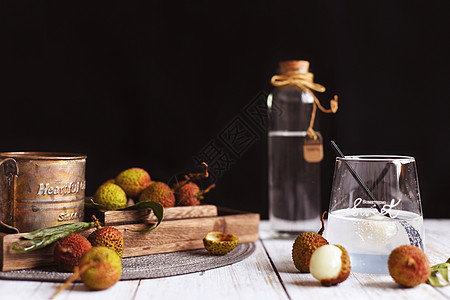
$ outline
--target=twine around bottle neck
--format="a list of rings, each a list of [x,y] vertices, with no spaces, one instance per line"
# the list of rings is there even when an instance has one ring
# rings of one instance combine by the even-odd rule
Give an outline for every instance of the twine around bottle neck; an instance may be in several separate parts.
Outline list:
[[[317,139],[317,135],[313,128],[314,123],[317,109],[317,106],[323,113],[336,113],[338,109],[338,96],[334,94],[334,99],[330,100],[330,109],[327,109],[322,106],[320,102],[314,94],[312,90],[319,92],[325,92],[325,87],[317,83],[314,83],[314,77],[313,73],[307,72],[289,71],[282,74],[272,76],[271,80],[271,84],[278,87],[288,85],[294,85],[298,87],[303,91],[308,92],[314,99],[310,122],[307,131],[309,137],[315,140]]]

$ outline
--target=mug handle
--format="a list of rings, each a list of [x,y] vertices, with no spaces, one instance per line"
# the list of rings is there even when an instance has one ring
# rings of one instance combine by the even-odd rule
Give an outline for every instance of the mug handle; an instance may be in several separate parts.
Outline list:
[[[4,207],[2,220],[0,220],[0,226],[6,227],[8,229],[14,231],[18,233],[20,232],[16,227],[9,225],[5,223],[8,219],[13,225],[14,223],[15,201],[15,191],[16,179],[19,175],[19,169],[18,164],[16,160],[12,158],[6,158],[0,161],[0,166],[5,163],[4,168],[4,175],[6,176],[8,184],[8,197],[7,201],[9,202]]]

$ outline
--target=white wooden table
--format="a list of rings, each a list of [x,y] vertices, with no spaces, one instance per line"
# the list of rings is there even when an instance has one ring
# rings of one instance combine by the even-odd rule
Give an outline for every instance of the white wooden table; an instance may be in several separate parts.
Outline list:
[[[297,271],[292,263],[291,252],[293,240],[278,240],[270,237],[268,221],[262,221],[260,227],[260,240],[256,242],[257,248],[254,254],[241,262],[228,266],[199,273],[156,279],[121,281],[109,289],[102,291],[88,291],[82,283],[72,285],[69,289],[62,292],[54,299],[87,299],[91,300],[98,299],[106,300],[119,299],[266,299],[327,299],[331,300],[348,299],[397,299],[421,299],[450,299],[450,286],[438,288],[425,284],[409,289],[400,287],[387,275],[351,274],[346,281],[337,286],[331,287],[323,287],[309,274],[302,274]],[[433,220],[427,219],[425,223],[426,235],[426,253],[432,265],[446,261],[450,256],[450,219],[440,220]],[[0,299],[48,299],[61,283],[0,280]]]

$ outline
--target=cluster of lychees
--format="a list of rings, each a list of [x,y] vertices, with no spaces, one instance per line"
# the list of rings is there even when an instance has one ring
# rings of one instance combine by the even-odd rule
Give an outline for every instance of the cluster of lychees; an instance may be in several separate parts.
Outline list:
[[[172,185],[171,187],[166,183],[159,181],[152,181],[148,172],[141,168],[131,168],[121,172],[116,178],[108,180],[98,188],[94,195],[94,202],[108,209],[114,210],[124,208],[127,206],[129,198],[136,202],[154,201],[159,203],[164,207],[172,207],[176,205],[185,206],[190,206],[199,205],[204,196],[214,185],[202,191],[194,181],[196,176],[188,176],[183,180]]]
[[[328,241],[322,236],[324,230],[323,219],[322,215],[322,228],[319,233],[309,232],[303,233],[297,237],[293,245],[292,256],[295,267],[301,272],[306,273],[310,273],[325,286],[336,285],[346,280],[350,274],[351,266],[350,258],[346,250],[341,245],[329,245]],[[389,272],[395,282],[406,287],[413,287],[426,282],[430,275],[431,269],[429,261],[425,254],[420,248],[410,245],[402,245],[392,251],[388,260],[388,266]]]
[[[121,259],[123,253],[124,245],[123,237],[120,231],[113,227],[108,226],[102,227],[95,218],[96,228],[87,238],[80,234],[71,234],[56,242],[54,250],[54,260],[60,270],[74,273],[65,284],[58,289],[55,295],[65,288],[72,282],[80,277],[87,287],[94,290],[102,290],[108,288],[121,279],[122,266]]]

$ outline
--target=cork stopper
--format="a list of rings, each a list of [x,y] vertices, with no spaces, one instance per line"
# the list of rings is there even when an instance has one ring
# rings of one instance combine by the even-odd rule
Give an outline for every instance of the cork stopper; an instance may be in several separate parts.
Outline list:
[[[281,73],[285,73],[291,71],[296,71],[301,73],[305,73],[308,72],[310,63],[308,62],[310,61],[300,60],[292,60],[290,61],[283,61],[279,63],[280,71]]]

